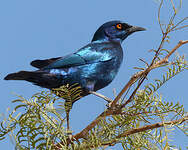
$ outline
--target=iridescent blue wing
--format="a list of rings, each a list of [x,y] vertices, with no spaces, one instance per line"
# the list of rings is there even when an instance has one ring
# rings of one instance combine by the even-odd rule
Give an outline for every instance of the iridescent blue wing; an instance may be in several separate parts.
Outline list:
[[[49,65],[50,64],[56,61],[61,58],[63,57],[56,57],[58,58],[54,58],[42,60],[35,60],[30,63],[30,65],[34,67],[39,68],[39,69]]]
[[[45,69],[52,69],[65,68],[77,66],[88,64],[94,63],[98,62],[111,60],[113,57],[110,53],[106,53],[99,51],[97,51],[93,49],[89,46],[87,46],[83,48],[75,53],[68,55],[59,59],[58,59],[50,64],[42,68]]]

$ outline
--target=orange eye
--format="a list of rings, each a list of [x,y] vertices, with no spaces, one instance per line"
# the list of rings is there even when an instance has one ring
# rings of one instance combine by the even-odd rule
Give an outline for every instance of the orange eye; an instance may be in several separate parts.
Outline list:
[[[118,24],[117,23],[116,28],[121,30],[122,28],[122,24]]]

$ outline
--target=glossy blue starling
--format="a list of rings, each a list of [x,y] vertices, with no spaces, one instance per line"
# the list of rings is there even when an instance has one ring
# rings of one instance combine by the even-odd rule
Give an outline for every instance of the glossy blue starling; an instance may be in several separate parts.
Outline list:
[[[86,96],[92,91],[96,91],[101,89],[105,87],[112,82],[116,75],[119,69],[123,59],[123,51],[121,46],[121,42],[134,32],[146,30],[144,28],[135,26],[119,21],[111,21],[102,25],[95,33],[91,42],[77,51],[64,57],[60,57],[43,60],[35,60],[31,62],[31,65],[39,69],[35,71],[22,71],[14,73],[8,75],[3,79],[8,80],[25,80],[31,82],[36,85],[46,88],[50,89],[57,88],[63,85],[69,84],[70,85],[77,83],[81,86],[82,90],[82,96]]]

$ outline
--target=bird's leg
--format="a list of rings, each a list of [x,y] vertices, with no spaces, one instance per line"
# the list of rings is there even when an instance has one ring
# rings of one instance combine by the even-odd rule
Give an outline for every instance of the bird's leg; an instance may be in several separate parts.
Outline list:
[[[113,100],[101,94],[94,91],[89,91],[89,93],[97,96],[104,99],[104,100],[108,102],[109,103],[105,105],[109,108],[111,108],[111,103],[112,105]],[[116,107],[118,108],[121,106],[117,104]],[[115,109],[114,108],[114,110],[115,110]]]
[[[112,101],[113,100],[101,94],[94,91],[89,91],[89,93],[97,96],[104,99],[106,101],[110,104]]]
[[[88,81],[87,82],[87,88],[90,94],[92,94],[97,96],[103,99],[108,102],[108,106],[107,104],[108,107],[111,105],[112,101],[113,100],[101,94],[94,91],[95,83],[96,82]]]

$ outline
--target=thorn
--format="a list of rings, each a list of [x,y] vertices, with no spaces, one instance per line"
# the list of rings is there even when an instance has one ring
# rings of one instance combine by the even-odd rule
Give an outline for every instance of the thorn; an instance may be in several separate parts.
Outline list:
[[[146,64],[147,66],[148,68],[149,66],[149,64],[143,59],[139,58],[139,60]]]

